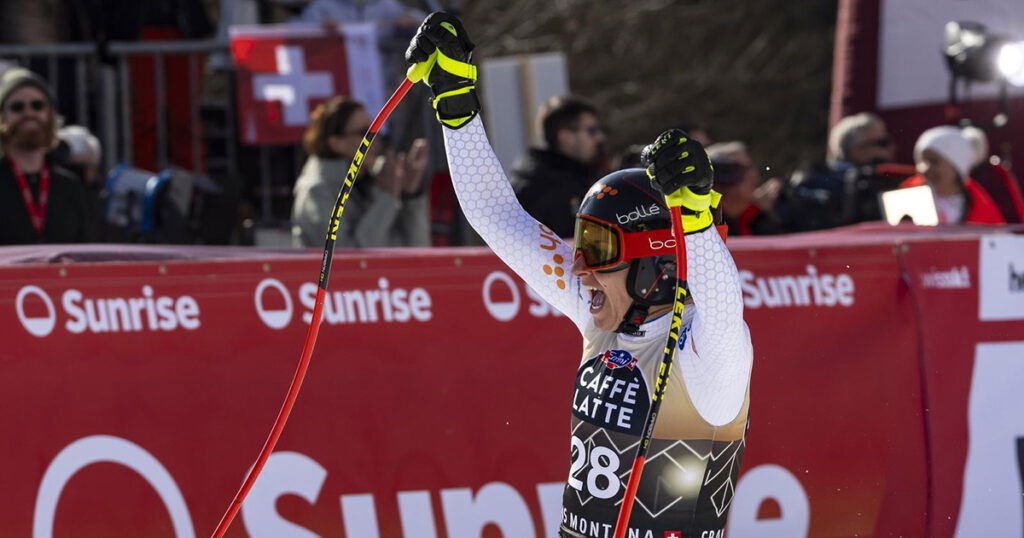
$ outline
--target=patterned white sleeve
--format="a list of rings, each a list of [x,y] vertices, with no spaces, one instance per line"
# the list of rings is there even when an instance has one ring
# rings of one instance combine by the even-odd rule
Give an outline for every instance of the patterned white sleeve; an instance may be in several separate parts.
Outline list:
[[[497,255],[534,290],[549,303],[572,320],[582,332],[589,318],[589,296],[582,288],[579,279],[571,274],[573,250],[549,229],[529,215],[521,206],[488,140],[479,115],[459,130],[443,129],[450,173],[460,205],[469,222]]]
[[[707,230],[686,236],[687,260],[687,280],[696,308],[689,340],[678,358],[684,381],[695,407],[704,419],[716,427],[733,421],[743,406],[750,377],[753,354],[749,331],[743,320],[743,304],[738,274],[734,260],[716,229],[712,227]]]

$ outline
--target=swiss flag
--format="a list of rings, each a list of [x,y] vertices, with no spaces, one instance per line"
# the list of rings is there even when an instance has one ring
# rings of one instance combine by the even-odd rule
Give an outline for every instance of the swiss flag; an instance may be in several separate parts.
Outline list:
[[[665,531],[664,536],[664,538],[682,538],[682,535],[680,531]]]
[[[341,33],[330,32],[318,25],[287,25],[236,26],[231,28],[231,49],[236,68],[238,125],[241,140],[246,144],[261,145],[276,145],[293,144],[300,140],[308,123],[310,113],[322,102],[336,95],[347,95],[362,101],[369,112],[382,105],[382,75],[373,25],[342,26]]]

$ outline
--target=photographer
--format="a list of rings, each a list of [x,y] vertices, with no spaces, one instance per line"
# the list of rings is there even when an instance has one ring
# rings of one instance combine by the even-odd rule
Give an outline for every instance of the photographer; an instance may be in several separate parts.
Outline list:
[[[806,231],[830,228],[881,219],[878,198],[879,193],[896,187],[896,183],[875,171],[878,165],[893,161],[895,149],[884,123],[878,116],[870,113],[861,113],[841,119],[832,129],[829,136],[829,157],[826,162],[816,164],[807,169],[796,172],[791,179],[791,192],[795,215],[799,215],[791,231]]]

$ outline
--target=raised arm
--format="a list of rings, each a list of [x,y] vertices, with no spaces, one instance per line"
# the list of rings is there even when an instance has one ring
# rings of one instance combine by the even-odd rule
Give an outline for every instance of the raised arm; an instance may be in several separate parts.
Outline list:
[[[406,53],[406,60],[413,64],[426,62],[432,66],[427,76],[427,82],[435,96],[433,103],[443,127],[449,168],[460,204],[470,223],[496,254],[532,288],[554,307],[566,315],[582,330],[589,319],[588,295],[584,294],[578,278],[571,274],[573,251],[552,232],[534,219],[521,207],[491,147],[478,114],[480,106],[475,90],[476,68],[469,62],[473,45],[458,19],[446,13],[433,13],[423,22]]]
[[[715,426],[731,422],[741,410],[745,398],[752,365],[752,347],[749,333],[743,318],[743,304],[737,269],[733,259],[717,231],[713,228],[686,236],[688,283],[695,305],[695,316],[688,340],[677,355],[677,365],[681,369],[686,386],[694,405],[703,418]]]
[[[444,130],[449,169],[459,202],[469,222],[499,257],[548,302],[571,319],[581,331],[589,316],[587,295],[583,292],[578,278],[571,274],[573,250],[549,229],[531,217],[520,205],[489,143],[480,118],[476,117],[459,130]]]
[[[686,236],[687,282],[695,304],[695,314],[690,333],[676,359],[692,403],[704,419],[714,425],[724,425],[735,419],[745,399],[752,363],[752,348],[748,331],[743,320],[743,305],[737,270],[733,259],[713,224],[713,217],[721,196],[712,190],[714,171],[703,147],[680,129],[672,129],[660,135],[656,142],[645,148],[642,159],[654,183],[665,196],[668,205],[680,208]]]

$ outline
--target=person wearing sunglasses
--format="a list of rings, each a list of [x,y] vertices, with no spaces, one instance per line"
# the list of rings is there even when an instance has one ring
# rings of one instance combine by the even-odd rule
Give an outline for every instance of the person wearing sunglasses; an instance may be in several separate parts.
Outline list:
[[[416,139],[407,154],[387,149],[383,158],[378,159],[381,142],[371,145],[345,208],[345,218],[337,237],[337,246],[343,248],[430,246],[430,229],[427,197],[422,189],[424,172],[427,162],[427,145],[425,139]],[[294,197],[291,220],[293,245],[299,247],[323,247],[325,232],[338,192],[371,121],[362,104],[349,98],[339,96],[322,103],[313,112],[303,140],[303,146],[308,156],[294,187]]]
[[[0,244],[63,243],[83,242],[89,239],[92,221],[92,215],[86,193],[80,179],[71,172],[53,163],[49,153],[58,145],[57,132],[59,121],[50,89],[44,80],[29,70],[17,67],[6,70],[0,78],[0,148],[3,154],[0,160]]]
[[[578,363],[574,380],[565,379],[569,400],[569,470],[563,491],[558,536],[567,538],[611,535],[650,404],[672,317],[676,240],[686,241],[689,290],[694,302],[684,309],[679,342],[630,520],[630,536],[722,536],[744,448],[753,350],[743,315],[743,303],[736,266],[713,222],[720,198],[712,189],[713,171],[704,147],[680,130],[667,131],[643,151],[644,169],[629,169],[606,175],[585,192],[574,219],[573,242],[561,241],[552,230],[532,217],[518,202],[489,143],[479,113],[474,66],[469,61],[473,46],[459,20],[446,13],[432,13],[421,26],[405,57],[411,64],[438,58],[426,81],[434,93],[437,118],[442,124],[451,176],[464,215],[490,248],[535,291],[570,320],[583,336],[582,355],[548,358],[554,367],[559,359]],[[673,237],[663,191],[684,196],[686,239]],[[550,369],[538,369],[536,376],[550,375]]]
[[[596,107],[582,99],[572,96],[557,96],[550,99],[540,107],[537,117],[538,126],[543,136],[544,146],[531,148],[515,161],[511,174],[513,185],[519,200],[528,213],[551,229],[560,237],[570,237],[573,232],[574,215],[585,193],[601,175],[602,161],[606,154],[604,147],[606,140]]]

